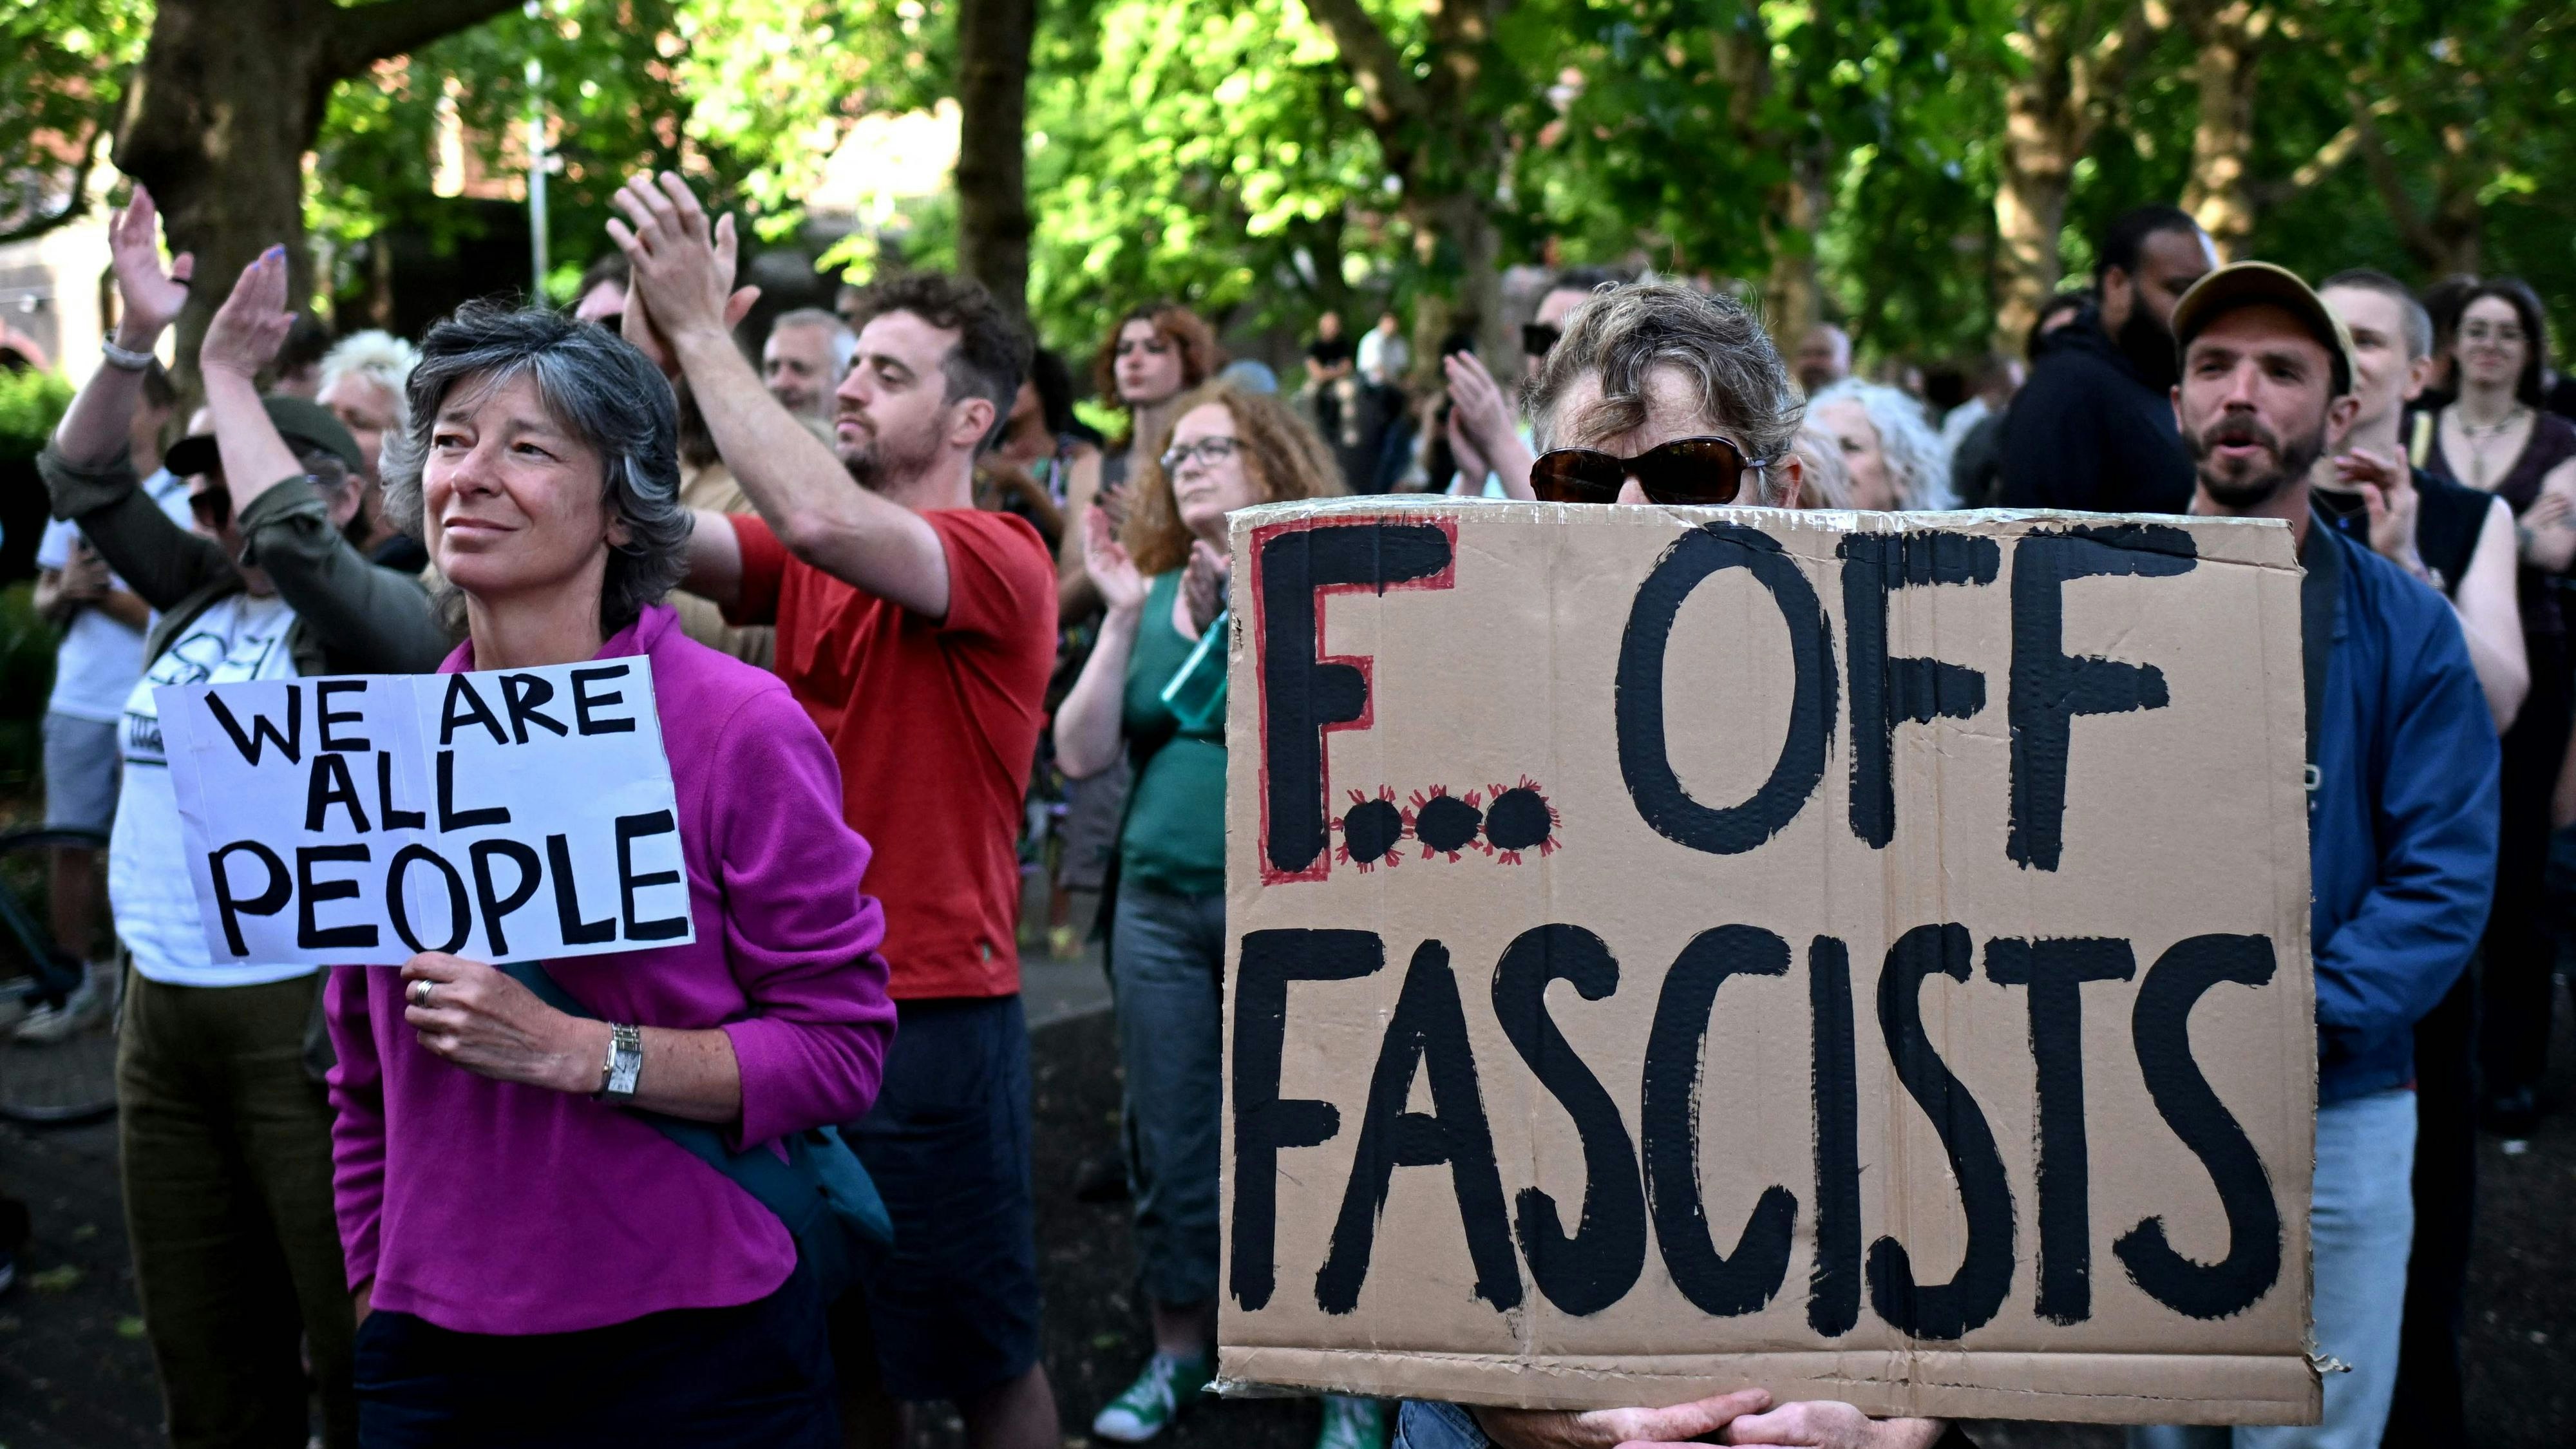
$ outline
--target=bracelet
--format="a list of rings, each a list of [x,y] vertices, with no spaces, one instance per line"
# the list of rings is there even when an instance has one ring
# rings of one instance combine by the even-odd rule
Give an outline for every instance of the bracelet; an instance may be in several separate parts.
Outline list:
[[[144,372],[158,360],[150,350],[133,350],[122,347],[111,339],[102,339],[100,344],[103,360],[108,365],[124,371],[135,372]]]

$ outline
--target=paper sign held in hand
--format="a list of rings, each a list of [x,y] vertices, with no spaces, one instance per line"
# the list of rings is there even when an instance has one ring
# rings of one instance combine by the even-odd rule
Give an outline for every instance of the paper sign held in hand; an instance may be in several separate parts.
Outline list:
[[[527,669],[415,676],[357,676],[165,687],[156,692],[207,944],[214,963],[399,964],[426,950],[493,962],[601,954],[689,943],[694,931],[671,778],[658,727],[649,659],[633,657]]]
[[[2316,1051],[2309,955],[2299,571],[2277,522],[1365,501],[1261,506],[1233,514],[1221,1376],[1233,1382],[1556,1408],[1667,1405],[1746,1386],[1895,1413],[2128,1422],[2314,1422],[2307,1241]]]

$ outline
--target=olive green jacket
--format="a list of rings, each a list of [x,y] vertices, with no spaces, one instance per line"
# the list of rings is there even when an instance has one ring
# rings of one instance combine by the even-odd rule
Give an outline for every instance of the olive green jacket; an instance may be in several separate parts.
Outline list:
[[[287,640],[298,675],[433,672],[456,642],[437,619],[432,600],[417,578],[370,563],[332,526],[324,501],[309,482],[299,476],[260,493],[239,517],[245,552],[239,563],[262,569],[297,616]],[[126,454],[99,468],[75,467],[49,444],[38,459],[56,518],[73,521],[127,586],[161,614],[147,635],[145,659],[154,661],[208,607],[246,588],[241,572],[216,542],[178,526],[144,491]]]

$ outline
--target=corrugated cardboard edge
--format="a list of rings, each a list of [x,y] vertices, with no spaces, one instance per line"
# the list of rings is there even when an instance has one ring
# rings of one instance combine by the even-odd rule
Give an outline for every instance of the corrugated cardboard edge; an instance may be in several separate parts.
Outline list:
[[[1765,1387],[1778,1402],[1819,1399],[1846,1401],[1871,1414],[2129,1424],[2315,1424],[2321,1416],[2321,1378],[2305,1356],[1975,1353],[1907,1350],[1690,1355],[1556,1356],[1536,1362],[1499,1355],[1228,1347],[1220,1349],[1218,1393],[1253,1397],[1280,1390],[1341,1392],[1388,1398],[1424,1398],[1526,1408],[1585,1409],[1638,1405],[1660,1407],[1742,1387]],[[2008,1386],[2042,1380],[2061,1386],[2046,1392]]]

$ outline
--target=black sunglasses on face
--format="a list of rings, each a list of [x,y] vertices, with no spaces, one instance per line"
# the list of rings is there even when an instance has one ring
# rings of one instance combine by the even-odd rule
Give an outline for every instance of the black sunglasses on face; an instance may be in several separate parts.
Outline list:
[[[1532,358],[1544,358],[1562,337],[1562,329],[1556,325],[1538,322],[1524,323],[1521,330],[1524,353]]]
[[[1534,461],[1530,482],[1538,500],[1555,503],[1615,503],[1627,477],[1635,476],[1649,500],[1662,505],[1711,506],[1735,502],[1746,471],[1760,472],[1766,464],[1748,462],[1736,444],[1722,437],[1704,436],[1669,441],[1635,457],[1623,459],[1597,450],[1577,448],[1553,450]]]

